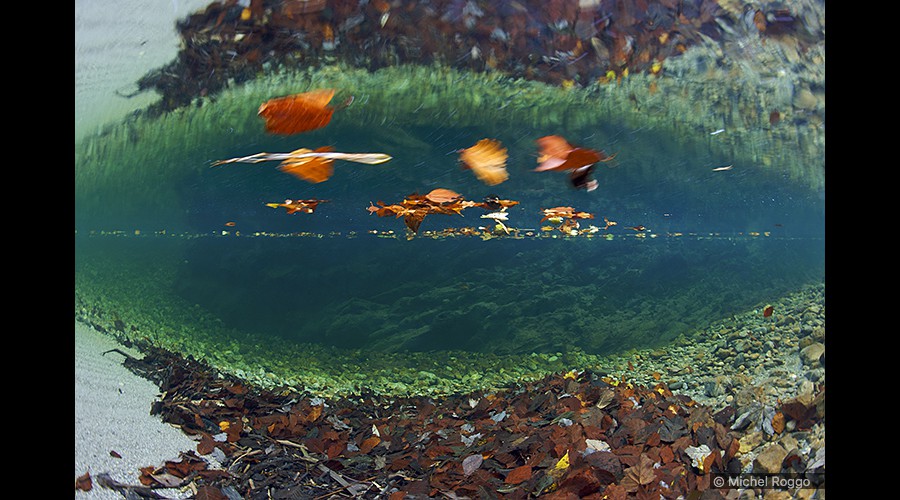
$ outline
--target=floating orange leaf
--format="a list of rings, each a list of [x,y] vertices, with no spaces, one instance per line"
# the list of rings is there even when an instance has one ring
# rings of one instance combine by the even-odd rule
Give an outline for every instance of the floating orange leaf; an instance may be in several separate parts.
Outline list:
[[[585,212],[577,212],[571,207],[553,207],[555,208],[542,209],[544,216],[541,220],[541,222],[550,219],[560,218],[563,219],[593,219],[595,215]]]
[[[333,160],[342,160],[373,165],[390,161],[392,157],[382,153],[347,153],[333,152],[333,148],[325,146],[312,150],[303,148],[287,153],[258,153],[244,157],[215,161],[212,166],[234,163],[258,163],[268,161],[282,161],[278,168],[284,172],[313,183],[323,182],[333,175]]]
[[[312,183],[319,183],[329,179],[334,173],[332,159],[310,156],[304,156],[286,160],[279,165],[279,170]],[[292,154],[299,154],[312,152],[308,149],[299,149],[292,152]],[[316,152],[322,152],[333,151],[330,147],[317,148]]]
[[[508,157],[507,149],[503,147],[499,141],[485,138],[468,148],[460,150],[460,160],[484,183],[491,186],[499,184],[507,180],[509,176],[505,166]]]
[[[309,131],[321,128],[327,125],[330,121],[334,112],[334,108],[328,106],[335,93],[334,89],[321,89],[273,99],[265,102],[259,108],[258,115],[265,119],[266,130],[271,133],[287,135]]]

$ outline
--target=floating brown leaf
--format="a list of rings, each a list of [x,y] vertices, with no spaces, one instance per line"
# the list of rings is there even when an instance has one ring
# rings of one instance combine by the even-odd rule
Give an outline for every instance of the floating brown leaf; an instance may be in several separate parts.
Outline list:
[[[439,204],[449,203],[453,203],[462,199],[463,197],[459,194],[451,190],[443,188],[436,188],[424,196],[429,201]]]
[[[509,177],[506,167],[506,163],[508,156],[507,151],[498,140],[485,138],[480,140],[474,145],[460,151],[460,159],[476,176],[479,180],[488,185],[493,186],[506,181]]]
[[[267,131],[271,133],[287,135],[309,131],[325,127],[331,120],[335,109],[328,106],[335,93],[334,89],[321,89],[308,92],[272,99],[262,104],[259,109],[258,115],[264,118]]]

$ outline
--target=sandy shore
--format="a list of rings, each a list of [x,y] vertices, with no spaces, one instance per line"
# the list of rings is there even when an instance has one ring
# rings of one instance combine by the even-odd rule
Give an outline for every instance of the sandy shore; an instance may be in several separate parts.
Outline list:
[[[106,124],[120,120],[130,113],[158,100],[159,95],[154,92],[146,92],[130,98],[122,97],[137,90],[136,82],[148,72],[166,65],[176,57],[180,42],[175,26],[177,20],[204,8],[212,0],[76,0],[74,5],[75,45],[75,142],[87,134],[95,132]]]
[[[140,358],[138,351],[126,349],[108,337],[76,321],[75,330],[75,478],[87,472],[93,477],[100,473],[108,473],[115,481],[138,485],[139,467],[162,465],[164,461],[177,458],[180,452],[196,449],[196,443],[176,428],[162,422],[159,417],[150,415],[151,405],[158,395],[158,388],[151,382],[135,375],[122,365],[124,357],[118,353],[101,354],[109,349],[118,348]],[[99,486],[95,479],[93,489],[88,492],[75,491],[75,499],[122,499],[121,493]],[[111,451],[117,452],[122,458],[112,457]],[[177,498],[177,491],[165,493]]]

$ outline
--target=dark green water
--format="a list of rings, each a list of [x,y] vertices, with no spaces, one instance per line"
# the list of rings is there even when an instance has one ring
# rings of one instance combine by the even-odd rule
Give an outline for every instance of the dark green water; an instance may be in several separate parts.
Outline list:
[[[634,239],[494,239],[488,242],[471,236],[448,239],[387,239],[365,234],[353,238],[335,237],[126,237],[78,236],[76,272],[86,263],[107,260],[111,280],[117,267],[131,260],[137,273],[172,273],[166,288],[172,299],[194,305],[236,329],[290,341],[320,343],[353,349],[387,351],[459,350],[501,354],[562,351],[576,347],[591,353],[606,354],[635,347],[651,347],[765,303],[806,284],[822,280],[823,252],[821,241],[771,237]]]
[[[274,164],[238,165],[199,169],[175,186],[185,207],[181,218],[171,222],[199,238],[172,236],[136,238],[77,238],[79,254],[89,259],[95,246],[152,259],[155,245],[169,246],[181,256],[172,293],[211,312],[228,325],[278,337],[366,349],[454,349],[516,352],[563,349],[569,344],[597,352],[666,340],[709,321],[758,305],[802,284],[824,279],[824,201],[778,172],[744,164],[723,172],[711,172],[712,167],[725,163],[691,149],[679,152],[677,139],[627,130],[606,130],[594,141],[619,154],[614,165],[599,168],[600,190],[588,194],[567,187],[563,173],[534,174],[534,139],[544,131],[521,129],[518,137],[495,133],[511,150],[511,180],[489,189],[456,164],[455,149],[474,143],[486,130],[417,129],[404,131],[428,147],[395,151],[385,145],[358,139],[359,130],[316,133],[340,150],[391,152],[396,158],[386,165],[370,166],[338,162],[333,179],[314,186],[277,171]],[[411,192],[423,192],[445,186],[476,200],[491,192],[521,202],[510,210],[509,225],[543,236],[519,239],[466,237],[405,240],[402,219],[370,217],[365,210],[370,201],[396,202]],[[597,219],[583,222],[584,228],[607,217],[620,223],[589,238],[552,238],[540,230],[541,208],[563,205],[595,213]],[[460,217],[429,215],[422,224],[421,232],[487,224],[480,209],[469,209]],[[168,227],[150,210],[118,226],[94,221],[94,227],[151,233]],[[289,214],[264,206],[265,202],[314,197],[328,200],[313,214]],[[264,138],[259,142],[234,148],[223,145],[221,154],[242,155],[255,148],[267,151],[285,149],[287,140]],[[258,230],[281,234],[310,233],[326,237],[251,237]],[[396,232],[397,239],[376,238],[367,231]],[[629,227],[639,225],[648,229],[639,233]]]

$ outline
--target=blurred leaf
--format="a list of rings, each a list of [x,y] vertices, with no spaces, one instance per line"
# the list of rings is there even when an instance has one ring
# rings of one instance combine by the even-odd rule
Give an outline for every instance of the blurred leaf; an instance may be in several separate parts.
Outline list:
[[[334,160],[326,158],[311,156],[304,156],[287,159],[281,163],[278,168],[281,171],[312,183],[319,183],[327,180],[334,174],[333,164]],[[302,148],[292,152],[291,154],[301,154],[313,152],[308,149]],[[323,147],[316,150],[321,152],[333,150],[329,147]]]
[[[461,151],[460,158],[467,168],[471,169],[478,179],[491,187],[507,180],[509,176],[506,169],[507,149],[502,147],[500,141],[485,138],[479,141],[474,145]]]
[[[258,115],[264,118],[267,131],[271,133],[287,135],[314,130],[326,126],[332,118],[334,109],[328,106],[335,93],[334,89],[322,89],[273,99],[262,104],[258,111]]]

